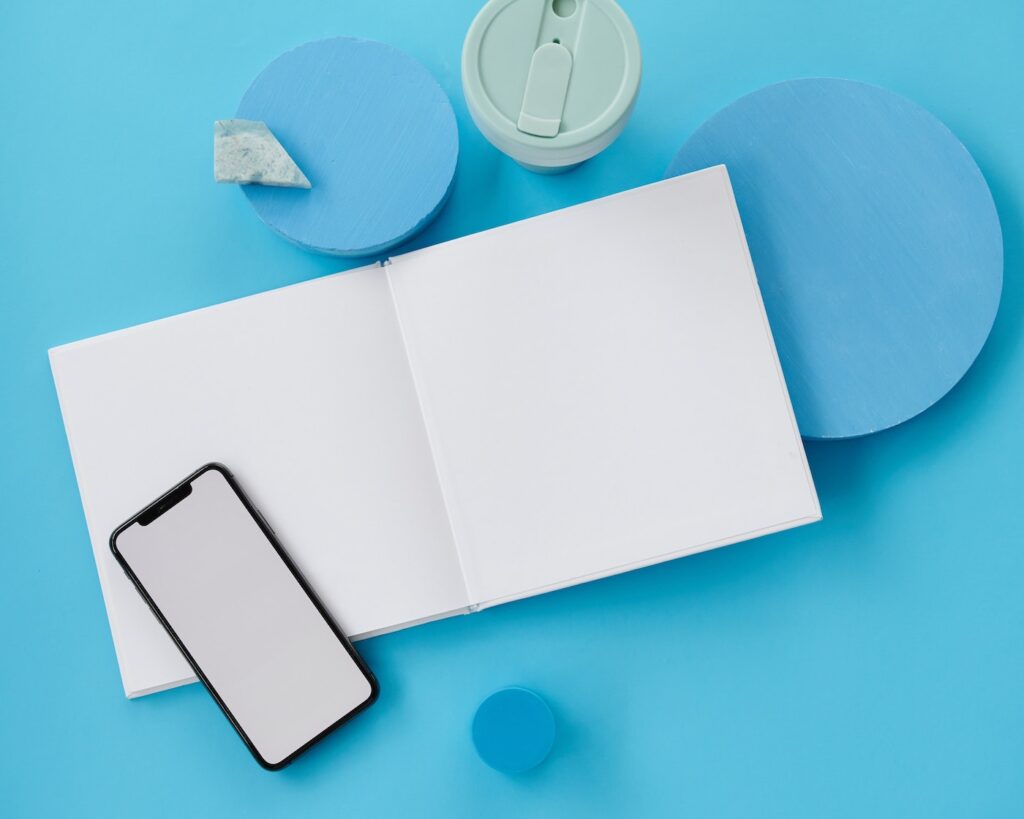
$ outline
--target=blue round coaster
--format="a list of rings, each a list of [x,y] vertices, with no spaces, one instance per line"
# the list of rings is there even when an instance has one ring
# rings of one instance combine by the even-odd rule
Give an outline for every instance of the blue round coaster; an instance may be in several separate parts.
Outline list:
[[[949,391],[970,367],[990,332],[1001,295],[1003,256],[1000,222],[986,181],[966,149],[942,123],[914,102],[881,88],[848,80],[804,79],[768,86],[733,103],[702,124],[675,157],[666,174],[672,176],[721,163],[727,166],[801,433],[807,438],[847,438],[892,427],[922,412]]]
[[[555,723],[551,710],[542,698],[530,690],[519,687],[509,687],[497,691],[486,698],[477,709],[472,726],[473,741],[479,755],[491,767],[506,773],[524,772],[540,764],[551,750],[555,736]]]
[[[453,181],[458,152],[457,126],[450,102],[431,74],[412,58],[384,43],[348,38],[335,38],[308,43],[278,57],[255,79],[239,105],[237,117],[264,121],[312,184],[312,190],[251,186],[241,188],[262,220],[275,231],[306,249],[343,256],[363,256],[380,253],[412,236],[428,224],[444,204]]]

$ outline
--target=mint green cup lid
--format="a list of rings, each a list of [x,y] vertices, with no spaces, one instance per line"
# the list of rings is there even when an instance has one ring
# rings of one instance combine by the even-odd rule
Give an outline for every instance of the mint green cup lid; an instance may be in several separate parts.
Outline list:
[[[527,166],[537,170],[557,170],[576,165],[606,148],[623,130],[635,103],[641,75],[641,55],[636,33],[625,12],[612,0],[490,0],[477,15],[466,36],[462,59],[463,86],[469,111],[478,128],[495,147]]]

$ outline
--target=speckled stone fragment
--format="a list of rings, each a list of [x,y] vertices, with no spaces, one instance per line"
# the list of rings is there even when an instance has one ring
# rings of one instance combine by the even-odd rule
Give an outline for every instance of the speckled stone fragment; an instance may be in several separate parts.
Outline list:
[[[264,122],[240,119],[214,121],[214,175],[217,182],[299,188],[310,189],[312,185]]]

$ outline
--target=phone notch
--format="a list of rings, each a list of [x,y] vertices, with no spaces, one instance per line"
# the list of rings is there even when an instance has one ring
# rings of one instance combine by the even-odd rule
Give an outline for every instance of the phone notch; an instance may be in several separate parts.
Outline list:
[[[192,494],[192,482],[186,482],[177,487],[159,499],[137,516],[137,522],[142,526],[147,526],[173,507]]]

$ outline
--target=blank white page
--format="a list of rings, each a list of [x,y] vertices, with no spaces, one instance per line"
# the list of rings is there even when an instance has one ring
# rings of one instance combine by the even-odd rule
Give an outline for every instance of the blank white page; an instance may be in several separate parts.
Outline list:
[[[312,281],[52,349],[51,362],[126,691],[130,697],[193,680],[192,672],[112,557],[107,542],[114,528],[203,463],[220,460],[232,470],[343,630],[355,638],[466,608],[468,602],[386,277],[377,266]]]
[[[725,169],[720,166],[397,257],[387,268],[471,598],[479,604],[503,600],[816,520],[820,512]]]

